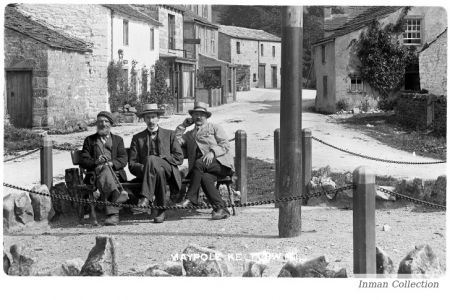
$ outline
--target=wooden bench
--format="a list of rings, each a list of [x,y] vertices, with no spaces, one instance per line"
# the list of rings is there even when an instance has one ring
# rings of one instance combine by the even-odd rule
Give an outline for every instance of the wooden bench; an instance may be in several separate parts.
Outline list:
[[[89,196],[89,200],[94,198],[93,194],[96,189],[95,182],[84,183],[85,178],[89,175],[90,172],[80,166],[81,150],[71,151],[71,156],[73,165],[78,166],[80,171],[78,175],[76,174],[73,176],[80,176],[74,180],[75,184],[68,186],[76,190],[88,192]],[[231,184],[234,182],[232,176],[227,176],[222,178],[218,178],[216,184],[216,188],[220,188],[220,185],[224,185],[227,187],[228,197],[228,204],[231,205],[233,204],[231,188]],[[121,183],[124,189],[133,191],[140,190],[143,182],[137,181],[137,178],[134,179]],[[185,178],[185,174],[181,171],[182,177],[182,183],[181,196],[183,197],[178,197],[178,199],[183,198],[185,194],[184,190],[185,191],[190,182],[189,178]],[[91,218],[94,224],[97,223],[94,208],[91,204]],[[234,207],[231,208],[234,216],[236,213]],[[79,211],[79,218],[81,218],[82,211]],[[128,156],[130,149],[126,148]],[[92,175],[91,178],[95,178]]]

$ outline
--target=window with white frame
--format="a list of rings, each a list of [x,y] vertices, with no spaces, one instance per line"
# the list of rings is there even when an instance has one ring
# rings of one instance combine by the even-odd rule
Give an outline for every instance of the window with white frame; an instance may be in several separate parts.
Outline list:
[[[150,28],[150,50],[154,50],[155,35],[154,28]]]
[[[128,46],[129,44],[129,24],[128,20],[123,20],[123,44],[124,46]]]
[[[358,75],[354,75],[350,76],[350,92],[362,92],[363,90],[363,83],[362,78]]]
[[[421,19],[417,18],[412,18],[410,19],[406,19],[405,21],[403,37],[403,43],[407,45],[420,45],[422,41],[421,36]]]

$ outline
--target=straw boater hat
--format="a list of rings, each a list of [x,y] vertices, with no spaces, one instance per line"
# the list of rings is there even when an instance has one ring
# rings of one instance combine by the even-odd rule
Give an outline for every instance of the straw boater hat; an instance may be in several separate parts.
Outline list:
[[[202,112],[206,114],[207,118],[209,118],[210,117],[212,113],[207,110],[207,104],[200,102],[195,102],[194,104],[194,108],[188,111],[191,116],[194,112]]]
[[[164,110],[157,107],[159,106],[155,103],[151,103],[153,104],[144,104],[142,108],[142,111],[137,113],[138,117],[142,118],[145,114],[152,113],[156,113],[159,115],[160,115],[164,114]]]

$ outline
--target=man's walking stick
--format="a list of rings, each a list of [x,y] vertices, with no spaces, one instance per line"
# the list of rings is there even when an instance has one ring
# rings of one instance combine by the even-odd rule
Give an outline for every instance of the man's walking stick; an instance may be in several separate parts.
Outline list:
[[[116,184],[118,185],[120,191],[120,195],[119,196],[116,200],[116,202],[122,203],[128,200],[129,199],[128,192],[124,189],[112,167],[108,162],[103,163],[109,168],[110,172],[111,172]],[[106,157],[103,151],[100,146],[97,145],[100,150],[102,154],[102,155]]]

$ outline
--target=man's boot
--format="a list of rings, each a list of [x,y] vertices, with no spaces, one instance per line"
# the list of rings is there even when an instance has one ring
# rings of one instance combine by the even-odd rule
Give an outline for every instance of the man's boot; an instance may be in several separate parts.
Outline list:
[[[158,209],[156,213],[156,216],[154,218],[154,223],[163,223],[166,218],[165,211],[164,209]]]
[[[119,221],[119,215],[118,213],[116,214],[112,214],[107,217],[104,222],[104,225],[109,226],[113,226],[118,225]]]
[[[215,220],[219,220],[228,218],[230,215],[230,213],[227,208],[218,208],[217,210],[213,210],[212,215],[212,219]]]

